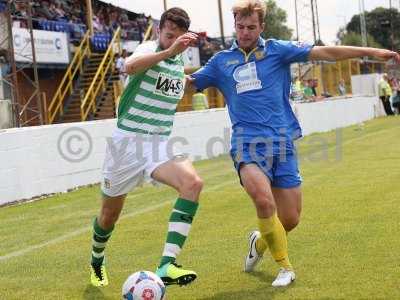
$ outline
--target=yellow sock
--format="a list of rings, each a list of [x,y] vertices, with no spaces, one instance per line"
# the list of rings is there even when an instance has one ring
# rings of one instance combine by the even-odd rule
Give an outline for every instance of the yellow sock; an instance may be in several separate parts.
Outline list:
[[[269,218],[259,219],[259,228],[263,239],[258,240],[256,244],[256,248],[258,253],[262,253],[266,250],[267,245],[275,261],[282,267],[286,269],[294,269],[290,263],[288,256],[287,236],[285,230],[276,213]]]
[[[268,247],[268,245],[264,239],[265,238],[261,238],[256,241],[256,249],[257,253],[261,255],[265,252]]]

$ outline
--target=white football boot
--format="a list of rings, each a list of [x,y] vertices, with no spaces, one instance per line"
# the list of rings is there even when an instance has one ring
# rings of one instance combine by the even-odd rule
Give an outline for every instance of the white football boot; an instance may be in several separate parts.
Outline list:
[[[261,238],[261,233],[258,231],[254,231],[250,233],[249,238],[249,250],[248,254],[245,259],[245,264],[244,271],[247,272],[252,272],[256,266],[262,259],[262,253],[261,255],[257,253],[256,246],[256,241]]]
[[[273,281],[272,286],[275,287],[283,287],[287,286],[292,283],[295,279],[295,274],[293,270],[289,270],[282,268],[281,268],[275,280]]]

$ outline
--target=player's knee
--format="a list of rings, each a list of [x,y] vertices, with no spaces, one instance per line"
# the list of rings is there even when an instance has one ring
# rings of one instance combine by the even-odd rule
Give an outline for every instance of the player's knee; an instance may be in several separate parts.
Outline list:
[[[199,176],[195,174],[191,174],[191,175],[186,176],[186,178],[184,179],[180,189],[183,193],[189,192],[200,193],[203,187],[203,181]]]
[[[300,215],[298,214],[292,214],[292,215],[282,220],[282,224],[287,232],[289,232],[296,228],[300,221]]]
[[[99,220],[99,224],[102,228],[106,230],[112,228],[113,226],[117,221],[119,217],[119,212],[115,210],[105,208],[107,209],[102,209],[101,214]]]
[[[273,213],[276,209],[275,203],[273,201],[269,201],[263,200],[265,201],[256,201],[255,203],[257,210],[257,211],[262,212],[269,215],[269,214]]]
[[[266,214],[270,215],[272,213],[276,210],[276,205],[273,199],[272,195],[269,195],[264,192],[260,192],[253,195],[253,198],[257,211]]]

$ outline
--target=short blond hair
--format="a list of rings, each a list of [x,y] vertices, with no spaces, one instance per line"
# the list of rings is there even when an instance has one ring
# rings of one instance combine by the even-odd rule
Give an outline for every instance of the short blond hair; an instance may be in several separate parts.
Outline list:
[[[267,7],[265,1],[261,0],[237,0],[234,5],[232,9],[235,21],[237,16],[242,17],[244,17],[251,16],[255,11],[258,15],[260,24],[264,23],[264,20],[266,15]]]

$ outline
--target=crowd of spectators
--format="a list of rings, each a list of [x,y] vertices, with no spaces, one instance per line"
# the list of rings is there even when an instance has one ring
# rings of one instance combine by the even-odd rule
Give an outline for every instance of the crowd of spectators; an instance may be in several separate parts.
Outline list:
[[[294,101],[313,101],[317,100],[318,96],[317,91],[318,83],[318,79],[314,78],[315,79],[303,79],[302,81],[297,77],[296,77],[292,80],[291,93],[291,99]]]
[[[85,19],[85,10],[80,0],[56,0],[50,1],[44,0],[46,1],[31,1],[32,5],[32,20],[34,29],[38,29],[52,31],[60,31],[67,32],[72,40],[76,39],[79,40],[86,30]],[[12,3],[11,12],[13,16],[13,27],[28,28],[28,23],[27,19],[28,11],[27,3],[24,1],[13,1]]]
[[[400,85],[399,81],[395,76],[389,77],[387,73],[384,73],[382,76],[378,86],[379,96],[381,100],[386,114],[389,115],[400,114]]]
[[[132,13],[117,7],[98,1],[96,1],[93,6],[94,15],[93,20],[93,24],[95,32],[109,33],[113,32],[116,28],[121,27],[122,30],[121,35],[122,38],[128,40],[137,40],[142,41],[145,31],[148,25],[149,21],[151,17],[147,17],[143,14],[138,14]]]
[[[39,1],[33,0],[32,2],[32,9],[33,25],[35,29],[67,32],[72,40],[76,39],[79,40],[87,30],[86,10],[85,1],[75,0],[49,0]],[[99,1],[93,1],[93,25],[95,34],[111,35],[119,26],[122,30],[121,37],[127,40],[142,40],[150,17],[140,14],[133,13],[106,3]],[[12,13],[14,21],[14,26],[25,28],[27,27],[27,5],[25,1],[12,1]],[[5,0],[0,0],[0,10],[5,4]]]

